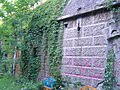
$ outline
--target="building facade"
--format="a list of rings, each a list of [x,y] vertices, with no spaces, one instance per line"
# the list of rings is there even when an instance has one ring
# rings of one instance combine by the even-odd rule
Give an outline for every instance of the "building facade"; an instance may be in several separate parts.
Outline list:
[[[102,81],[104,81],[104,75],[107,57],[107,52],[111,49],[113,49],[115,54],[114,66],[114,70],[117,81],[117,86],[119,86],[120,84],[120,20],[117,18],[120,18],[120,14],[119,12],[115,13],[114,12],[109,10],[106,6],[106,2],[103,1],[105,0],[69,0],[69,1],[65,8],[63,12],[63,16],[59,17],[58,21],[64,22],[63,44],[63,55],[62,62],[61,73],[64,79],[73,83],[81,82],[84,85],[90,85],[96,87],[96,85]],[[115,9],[117,6],[117,10],[119,10],[120,2],[119,0],[114,0],[116,1],[112,2],[112,5]]]

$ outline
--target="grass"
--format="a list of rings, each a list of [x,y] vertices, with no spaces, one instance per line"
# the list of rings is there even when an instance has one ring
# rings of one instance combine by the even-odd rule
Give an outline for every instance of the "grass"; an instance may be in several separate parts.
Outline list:
[[[21,86],[16,84],[15,83],[14,81],[15,79],[11,77],[3,77],[1,78],[0,79],[0,90],[20,90],[21,88]]]

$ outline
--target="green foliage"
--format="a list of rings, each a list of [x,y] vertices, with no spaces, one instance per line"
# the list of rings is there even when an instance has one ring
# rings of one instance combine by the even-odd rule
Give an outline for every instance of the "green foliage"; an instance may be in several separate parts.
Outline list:
[[[10,76],[2,76],[4,77],[0,78],[0,90],[42,90],[43,85],[42,82],[37,82],[35,83],[31,81],[29,81],[26,79],[22,77],[17,78],[19,77],[15,78]]]
[[[114,74],[114,62],[115,56],[113,50],[110,50],[108,53],[107,62],[105,72],[104,79],[105,77],[104,84],[104,89],[107,90],[114,90],[114,86],[116,82]]]
[[[28,31],[27,26],[28,28],[29,22],[30,22],[32,18],[32,14],[33,14],[31,9],[29,7],[30,4],[34,4],[34,3],[39,0],[9,0],[5,1],[7,0],[4,0],[0,1],[0,6],[1,4],[0,11],[1,11],[0,14],[0,19],[2,19],[3,23],[0,27],[0,43],[1,43],[0,47],[1,51],[0,60],[1,62],[5,54],[9,55],[10,53],[11,57],[7,57],[6,61],[7,60],[12,59],[13,62],[14,60],[14,63],[12,63],[13,67],[15,67],[15,64],[17,60],[16,61],[16,57],[14,57],[15,54],[17,50],[21,50],[24,46],[24,37]],[[12,71],[14,75],[14,70],[12,70]]]
[[[116,0],[105,0],[105,6],[106,6],[108,10],[110,10],[115,13],[120,12],[120,9],[116,7],[113,7],[113,4],[116,3]]]
[[[12,75],[12,68],[13,60],[9,59],[4,59],[2,60],[1,61],[0,68],[2,73],[8,75]]]
[[[0,78],[0,90],[20,90],[21,86],[22,85],[19,85],[15,84],[14,80],[16,80],[12,77],[5,77],[5,76],[2,78]]]
[[[19,90],[42,90],[43,86],[43,83],[41,82],[35,82],[28,80],[26,77],[20,76],[18,77],[13,81],[17,84],[20,85],[21,85],[21,89]]]
[[[61,56],[62,58],[61,51],[61,41],[60,37],[62,33],[63,27],[61,24],[56,21],[57,17],[60,16],[60,15],[67,0],[48,0],[47,2],[42,5],[38,7],[34,10],[34,15],[33,15],[31,23],[30,22],[28,30],[29,29],[28,33],[25,38],[25,47],[22,52],[22,59],[21,65],[23,65],[22,68],[23,75],[24,75],[31,79],[35,79],[38,74],[39,67],[40,64],[35,65],[37,64],[35,63],[39,63],[37,58],[39,58],[40,62],[43,61],[45,64],[46,60],[49,60],[49,72],[51,76],[55,77],[58,81],[62,81],[59,79],[61,78],[60,74]],[[37,49],[36,51],[38,51],[35,54],[34,50]],[[41,58],[41,57],[44,57],[42,61]],[[35,72],[33,71],[38,70]],[[58,83],[59,84],[61,82],[58,82]],[[37,75],[32,75],[35,74]]]
[[[22,89],[21,87],[21,90],[42,90],[43,84],[41,83],[36,83],[31,82],[24,84]]]
[[[47,59],[48,60],[50,75],[53,76],[59,81],[58,84],[61,83],[60,69],[61,59],[62,55],[61,54],[61,41],[60,37],[62,33],[63,27],[61,24],[56,21],[56,19],[61,13],[64,7],[67,0],[49,0],[45,3],[33,10],[32,11],[29,7],[29,5],[33,5],[37,0],[21,0],[9,1],[3,0],[5,1],[1,1],[0,3],[2,3],[2,6],[0,14],[3,22],[2,26],[0,26],[0,40],[2,43],[1,50],[3,54],[0,55],[9,54],[10,54],[13,56],[17,50],[21,51],[21,57],[20,64],[23,77],[24,76],[31,80],[36,80],[38,73],[40,70],[40,62],[43,61],[45,63]],[[12,57],[7,57],[7,59],[13,59],[13,67],[16,62],[16,58]],[[43,56],[44,58],[42,61],[41,59]],[[2,57],[1,55],[1,59],[2,61]]]

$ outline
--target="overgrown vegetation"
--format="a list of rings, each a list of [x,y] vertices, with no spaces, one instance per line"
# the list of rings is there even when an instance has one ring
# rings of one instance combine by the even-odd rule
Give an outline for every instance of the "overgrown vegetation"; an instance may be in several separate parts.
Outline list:
[[[38,62],[42,61],[40,62],[46,63],[46,60],[50,61],[48,63],[49,67],[48,67],[50,75],[57,79],[58,83],[62,82],[61,81],[60,74],[61,56],[62,58],[61,51],[61,41],[60,37],[62,33],[62,27],[56,20],[59,15],[60,15],[67,0],[61,0],[63,1],[57,0],[47,0],[49,1],[39,7],[35,9],[34,14],[32,18],[30,25],[29,23],[28,33],[25,38],[25,43],[24,41],[25,47],[25,49],[23,49],[22,54],[22,67],[23,75],[28,77],[30,79],[35,80],[38,75],[38,73],[40,69],[40,63]],[[41,56],[43,60],[41,61]]]
[[[0,90],[20,90],[21,86],[22,85],[19,85],[15,84],[14,80],[16,79],[12,78],[3,77],[1,78],[0,79]]]
[[[57,88],[61,83],[60,67],[61,63],[62,56],[61,52],[62,52],[61,48],[62,40],[63,25],[57,22],[56,18],[61,15],[63,9],[67,1],[68,0],[49,0],[45,3],[33,10],[31,10],[28,6],[33,4],[39,0],[19,0],[15,3],[9,2],[3,0],[1,1],[2,5],[2,8],[0,13],[3,23],[0,27],[0,72],[4,73],[4,75],[15,75],[15,65],[16,63],[20,65],[21,70],[21,74],[26,78],[24,79],[23,77],[18,79],[10,78],[3,77],[0,81],[0,90],[21,90],[19,89],[26,90],[37,90],[41,88],[42,87],[42,83],[38,83],[36,82],[38,75],[38,74],[41,69],[41,63],[44,63],[44,66],[48,60],[48,65],[49,74],[54,77],[58,81],[56,85]],[[113,51],[110,51],[108,55],[107,63],[105,72],[105,76],[104,89],[107,90],[113,90],[113,86],[116,81],[113,72],[113,67],[114,55]],[[20,51],[21,56],[19,59],[19,63],[16,56],[16,51]],[[111,7],[108,9],[112,9],[111,5],[112,1],[106,3]]]
[[[106,66],[104,78],[105,78],[104,83],[104,89],[107,90],[114,90],[114,87],[116,86],[114,86],[116,82],[114,72],[114,62],[115,56],[113,50],[110,50],[108,53],[107,61]]]
[[[11,0],[7,1],[5,0],[1,0],[0,3],[0,19],[1,19],[3,23],[4,24],[0,25],[0,42],[1,54],[0,54],[1,56],[0,61],[3,62],[4,62],[5,59],[7,61],[11,60],[12,64],[13,65],[9,64],[8,63],[6,67],[4,64],[5,68],[4,66],[5,69],[8,65],[10,65],[9,67],[12,69],[10,70],[12,71],[8,71],[13,75],[15,75],[15,65],[17,61],[16,51],[17,53],[17,51],[21,51],[21,50],[24,46],[24,37],[27,33],[28,32],[27,28],[32,17],[32,11],[29,7],[29,5],[33,4],[39,0],[22,0],[24,1],[16,0]],[[10,66],[13,66],[11,67]]]
[[[4,77],[0,77],[0,90],[42,90],[43,84],[41,82],[37,82],[35,83],[26,79],[22,77],[23,78],[18,78],[7,76],[2,76]]]
[[[115,78],[114,69],[114,63],[115,57],[113,49],[111,50],[109,50],[108,53],[106,66],[104,78],[105,78],[104,82],[104,86],[103,86],[105,90],[115,90],[115,86],[117,82]],[[116,0],[106,0],[106,5],[108,10],[109,10],[113,13],[113,17],[111,18],[115,21],[115,25],[116,24],[119,26],[118,24],[119,24],[120,17],[119,14],[120,11],[119,8],[115,7],[113,7],[113,4],[116,3]]]
[[[114,4],[118,1],[116,0],[105,0],[105,6],[106,6],[108,10],[110,10],[115,13],[120,12],[120,9],[118,7],[114,7],[113,4]]]
[[[20,1],[20,0],[13,2],[15,1],[8,2],[4,0],[0,2],[2,7],[1,9],[0,16],[3,22],[3,23],[0,27],[0,34],[1,34],[0,38],[1,48],[0,57],[1,55],[0,62],[0,67],[2,68],[0,72],[12,75],[15,75],[15,65],[19,63],[21,70],[21,74],[25,77],[30,80],[36,81],[38,74],[38,73],[41,69],[40,65],[42,61],[45,64],[48,59],[48,65],[49,74],[59,81],[56,87],[61,83],[60,68],[62,55],[61,54],[61,40],[63,28],[62,24],[58,23],[56,20],[58,16],[60,16],[67,1],[68,0],[48,0],[47,2],[33,10],[29,9],[29,5],[33,5],[34,3],[38,1],[39,0],[26,0]],[[22,56],[19,58],[17,58],[16,53],[18,51],[22,53],[18,53]]]

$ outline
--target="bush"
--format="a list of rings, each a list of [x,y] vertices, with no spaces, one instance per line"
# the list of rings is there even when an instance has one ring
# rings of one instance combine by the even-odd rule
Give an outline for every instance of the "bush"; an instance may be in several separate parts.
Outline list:
[[[21,87],[22,86],[17,84],[13,81],[16,80],[12,77],[9,77],[3,76],[4,77],[0,78],[0,90],[20,90]]]
[[[43,85],[42,82],[36,82],[30,81],[25,78],[21,77],[16,78],[9,76],[2,76],[4,77],[0,78],[0,90],[42,90]]]
[[[43,83],[35,83],[32,82],[24,84],[22,88],[20,89],[23,90],[41,90],[43,85],[41,84]]]
[[[9,59],[2,59],[0,65],[0,70],[1,68],[0,73],[2,73],[6,75],[12,75],[12,70],[13,60]]]
[[[31,79],[31,81],[26,78],[27,77],[19,76],[20,77],[16,78],[15,82],[18,84],[19,84],[23,87],[19,90],[41,90],[43,86],[42,82],[33,82]]]

